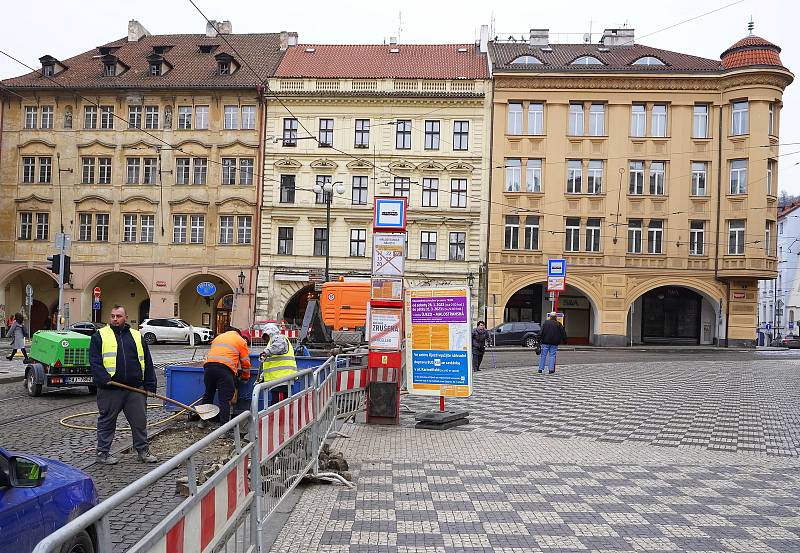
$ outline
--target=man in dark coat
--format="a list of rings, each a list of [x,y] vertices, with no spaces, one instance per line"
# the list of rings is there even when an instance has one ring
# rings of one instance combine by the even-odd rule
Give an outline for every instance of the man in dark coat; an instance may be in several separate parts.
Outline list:
[[[484,321],[479,321],[476,327],[472,332],[472,345],[473,367],[473,371],[480,371],[480,366],[484,355],[489,334]]]
[[[557,319],[555,313],[551,313],[541,328],[540,343],[541,341],[541,352],[538,372],[542,374],[549,356],[550,360],[548,370],[548,374],[555,373],[556,356],[559,344],[567,342],[567,335],[563,326]]]

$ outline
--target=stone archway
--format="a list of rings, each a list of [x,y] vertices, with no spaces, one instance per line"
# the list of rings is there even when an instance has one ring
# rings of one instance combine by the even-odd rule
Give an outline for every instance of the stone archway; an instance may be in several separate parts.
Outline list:
[[[146,287],[137,277],[127,272],[115,271],[108,271],[95,276],[85,289],[83,297],[86,318],[95,322],[107,322],[111,308],[115,305],[124,306],[127,313],[129,324],[134,328],[142,322],[142,315],[149,316],[149,295]],[[98,286],[101,290],[99,309],[94,309],[93,289]],[[147,311],[142,310],[142,304],[147,301]]]
[[[43,270],[25,268],[10,274],[0,286],[0,304],[5,305],[5,319],[18,312],[22,313],[29,325],[31,333],[45,328],[53,315],[49,306],[57,305],[58,299],[58,289],[54,275]],[[33,291],[33,304],[30,309],[26,304],[25,288],[29,283]]]
[[[178,284],[176,295],[178,306],[177,316],[193,326],[209,328],[214,332],[219,332],[225,325],[230,323],[233,295],[233,287],[222,277],[212,274],[198,274],[187,278]],[[214,291],[211,296],[201,296],[198,292],[197,288],[200,283],[212,283]]]
[[[282,319],[289,324],[301,325],[302,323],[309,297],[314,294],[314,286],[310,285],[303,287],[294,294],[285,304],[282,315]]]

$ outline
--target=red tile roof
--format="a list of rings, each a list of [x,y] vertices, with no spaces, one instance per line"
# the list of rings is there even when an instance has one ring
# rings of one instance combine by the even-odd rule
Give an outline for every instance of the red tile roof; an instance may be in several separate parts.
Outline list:
[[[781,51],[780,47],[760,37],[751,35],[741,39],[721,54],[722,65],[726,69],[738,68],[753,65],[769,65],[783,67],[779,54]]]
[[[123,88],[253,88],[264,79],[272,76],[282,57],[280,33],[230,34],[224,36],[231,46],[220,36],[208,37],[204,34],[151,35],[134,42],[128,42],[127,37],[106,44],[99,48],[111,48],[121,63],[130,68],[125,72],[113,77],[104,76],[98,48],[59,62],[68,68],[52,77],[58,84],[42,76],[40,70],[2,81],[2,85],[9,88],[57,88],[61,85],[72,88],[118,89]],[[151,76],[147,58],[156,46],[171,46],[162,56],[172,69],[162,76]],[[231,75],[218,75],[216,56],[220,53],[230,54],[241,67]],[[218,45],[211,53],[200,53],[199,45]],[[258,77],[247,66],[244,61],[248,62],[258,73]]]
[[[527,43],[491,42],[490,50],[495,71],[523,71],[527,72],[570,71],[582,72],[603,71],[628,71],[649,73],[691,71],[718,71],[722,68],[719,61],[637,44],[618,46],[605,46],[598,44],[551,44],[544,50],[539,46],[531,46]],[[591,56],[600,60],[604,65],[570,65],[579,56]],[[512,64],[513,60],[524,55],[534,56],[540,60],[542,64],[528,65]],[[650,56],[660,59],[666,65],[632,65],[638,58]]]
[[[448,44],[426,45],[409,44],[391,45],[336,45],[302,44],[288,49],[275,73],[275,77],[318,78],[374,78],[471,79],[488,79],[487,57],[473,44]]]

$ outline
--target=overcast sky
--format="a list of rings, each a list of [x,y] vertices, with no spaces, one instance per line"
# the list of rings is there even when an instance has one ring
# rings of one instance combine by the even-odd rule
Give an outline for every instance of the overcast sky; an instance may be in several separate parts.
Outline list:
[[[404,43],[472,42],[477,38],[480,25],[493,22],[497,35],[524,34],[531,28],[549,28],[551,33],[564,33],[557,42],[579,42],[584,32],[602,33],[603,28],[627,25],[636,30],[636,42],[718,60],[722,51],[747,34],[747,22],[753,17],[756,33],[782,47],[781,59],[787,68],[800,73],[800,34],[798,30],[799,2],[789,0],[672,0],[668,1],[616,0],[609,2],[574,0],[570,2],[446,0],[407,0],[403,2],[314,0],[281,2],[246,0],[194,0],[210,19],[232,21],[234,33],[297,31],[301,42],[336,43],[380,43],[397,34]],[[63,59],[127,35],[127,20],[136,18],[153,34],[205,32],[205,20],[187,0],[84,0],[68,2],[63,0],[36,0],[34,16],[7,19],[0,40],[0,48],[36,68],[40,56],[47,54]],[[800,83],[796,82],[785,91],[781,123],[781,150],[779,188],[800,195],[800,155],[787,155],[800,150]],[[0,79],[27,73],[27,69],[0,55]],[[670,28],[666,27],[730,4],[722,10]]]

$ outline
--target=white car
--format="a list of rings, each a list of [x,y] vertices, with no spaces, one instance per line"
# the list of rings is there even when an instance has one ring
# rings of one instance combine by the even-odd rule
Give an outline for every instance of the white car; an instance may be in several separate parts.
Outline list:
[[[145,319],[139,326],[139,330],[142,335],[145,342],[149,345],[155,344],[160,342],[185,343],[191,343],[192,334],[194,334],[194,344],[209,343],[213,336],[212,330],[208,328],[193,326],[183,320],[174,318],[159,318],[157,319]]]

